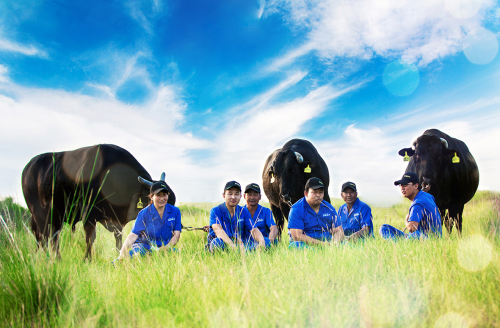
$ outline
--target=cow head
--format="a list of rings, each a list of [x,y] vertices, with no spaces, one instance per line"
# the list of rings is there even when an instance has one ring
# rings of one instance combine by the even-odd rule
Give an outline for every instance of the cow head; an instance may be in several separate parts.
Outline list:
[[[150,194],[150,189],[154,181],[149,181],[139,176],[138,179],[138,180],[143,187],[142,195],[145,196],[149,196]],[[163,172],[159,180],[165,182],[165,172]],[[170,194],[172,195],[173,192],[167,184],[168,189]]]
[[[448,144],[446,140],[434,135],[423,135],[414,140],[412,148],[404,148],[399,151],[399,155],[403,156],[407,155],[411,157],[415,167],[415,173],[419,176],[421,189],[426,192],[430,192],[433,185],[435,186],[432,193],[435,195],[439,192],[436,185],[436,181],[440,178],[439,174],[443,171],[445,167],[449,164],[456,151],[448,148]]]
[[[299,153],[289,149],[284,151],[279,152],[271,166],[270,173],[268,174],[274,174],[279,187],[280,196],[280,200],[286,203],[290,206],[303,196],[304,177],[303,176],[303,166],[305,163],[303,156]]]

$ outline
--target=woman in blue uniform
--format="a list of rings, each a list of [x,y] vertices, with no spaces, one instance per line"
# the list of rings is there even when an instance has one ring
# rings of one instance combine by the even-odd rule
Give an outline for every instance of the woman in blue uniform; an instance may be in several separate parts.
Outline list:
[[[163,251],[167,251],[172,250],[179,240],[182,227],[180,210],[176,207],[167,203],[169,194],[168,188],[165,182],[161,181],[156,181],[151,186],[151,192],[150,196],[151,202],[147,207],[140,211],[135,222],[131,232],[126,239],[120,252],[119,259],[127,258],[138,254],[144,255],[154,250]]]

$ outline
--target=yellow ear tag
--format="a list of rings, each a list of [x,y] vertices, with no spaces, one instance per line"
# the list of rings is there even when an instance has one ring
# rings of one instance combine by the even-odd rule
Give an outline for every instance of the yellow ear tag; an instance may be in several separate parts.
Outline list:
[[[272,173],[270,183],[273,183],[275,180],[274,176]]]
[[[410,157],[408,156],[406,150],[405,152],[405,156],[403,158],[404,163],[405,162],[409,162],[410,161]]]
[[[305,174],[306,173],[311,173],[311,169],[309,165],[304,169]]]
[[[455,154],[455,155],[452,159],[452,163],[453,163],[455,164],[460,162],[460,158],[458,157],[456,153]]]
[[[141,200],[141,198],[139,198],[139,200],[137,204],[137,208],[142,209],[143,208],[143,204]]]

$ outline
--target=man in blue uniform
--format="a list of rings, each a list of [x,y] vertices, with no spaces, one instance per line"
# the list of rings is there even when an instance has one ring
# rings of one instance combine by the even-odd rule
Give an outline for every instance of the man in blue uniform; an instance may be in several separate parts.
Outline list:
[[[419,239],[430,235],[442,237],[442,226],[440,214],[434,198],[431,194],[421,191],[420,192],[418,175],[413,172],[406,172],[401,179],[393,183],[400,186],[402,195],[412,201],[408,214],[405,220],[406,227],[408,234],[391,226],[386,224],[382,225],[379,231],[380,235],[386,239],[406,238],[411,239]]]
[[[249,212],[251,217],[252,227],[258,228],[261,233],[264,237],[266,241],[266,246],[270,246],[273,244],[277,244],[278,240],[277,236],[278,234],[278,230],[273,218],[272,211],[268,208],[259,205],[259,201],[261,200],[261,191],[259,186],[255,183],[251,183],[245,187],[245,192],[244,197],[246,201],[245,207]],[[255,240],[251,235],[249,230],[245,231],[246,235],[243,239],[251,242],[255,242]]]
[[[373,236],[373,226],[371,208],[365,203],[358,199],[357,188],[354,182],[347,182],[342,185],[341,192],[341,197],[346,203],[339,208],[337,219],[335,222],[335,227],[341,227],[338,239],[339,242],[344,240],[355,241],[360,238],[363,238],[367,236]]]
[[[329,245],[329,242],[332,238],[332,233],[337,233],[334,230],[334,223],[337,216],[335,208],[330,204],[323,200],[324,196],[324,187],[323,183],[319,178],[313,177],[306,182],[304,196],[291,207],[288,220],[288,228],[292,239],[290,243],[289,247],[294,248],[303,248],[307,245]]]
[[[241,187],[239,183],[235,181],[230,181],[225,186],[223,196],[225,202],[215,207],[211,210],[210,217],[208,240],[206,247],[212,253],[215,249],[222,250],[227,248],[236,249],[238,243],[242,242],[243,230],[249,230],[257,243],[253,243],[245,245],[247,249],[253,249],[260,246],[265,248],[265,242],[264,238],[258,229],[252,227],[250,213],[244,208],[238,205],[241,198]]]

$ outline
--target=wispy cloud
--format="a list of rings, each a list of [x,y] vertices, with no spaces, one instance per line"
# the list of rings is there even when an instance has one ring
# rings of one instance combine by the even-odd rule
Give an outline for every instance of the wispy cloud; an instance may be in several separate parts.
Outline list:
[[[131,18],[138,22],[141,27],[149,34],[154,35],[153,24],[157,16],[163,9],[162,2],[159,0],[148,0],[144,1],[138,0],[128,0],[123,3],[126,9]]]
[[[22,54],[28,56],[35,56],[44,58],[47,57],[47,53],[44,51],[32,45],[24,45],[8,39],[2,35],[0,30],[0,51],[12,52]]]
[[[286,54],[275,63],[285,65],[313,50],[322,58],[329,60],[339,58],[350,58],[354,60],[367,60],[375,56],[392,57],[400,56],[403,60],[424,65],[462,50],[467,33],[479,28],[487,12],[496,6],[493,0],[462,0],[459,5],[452,4],[447,6],[448,0],[434,1],[387,0],[379,1],[363,0],[357,1],[341,0],[292,1],[286,0],[274,0],[266,4],[267,11],[282,14],[294,27],[308,30],[307,42]],[[463,17],[463,11],[470,13],[472,9],[476,10],[472,16]]]

